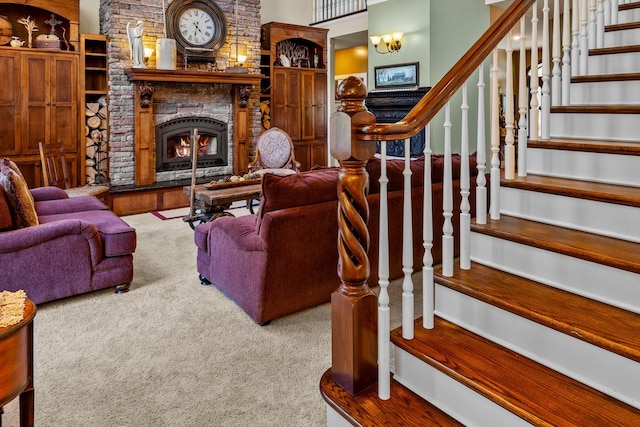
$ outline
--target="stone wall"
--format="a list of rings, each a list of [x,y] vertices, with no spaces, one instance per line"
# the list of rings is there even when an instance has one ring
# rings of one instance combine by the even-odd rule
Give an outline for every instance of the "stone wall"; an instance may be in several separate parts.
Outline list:
[[[108,56],[109,80],[109,159],[109,179],[113,186],[132,185],[135,179],[134,136],[134,86],[126,77],[124,69],[132,67],[125,25],[141,20],[144,24],[143,44],[154,49],[156,38],[164,37],[162,0],[100,0],[100,32],[109,36]],[[230,148],[229,169],[233,164],[233,127],[231,109],[230,85],[219,84],[207,85],[162,83],[156,85],[153,99],[154,105],[154,125],[162,123],[173,118],[195,115],[212,118],[228,123]],[[238,42],[247,46],[248,59],[245,64],[251,73],[260,73],[260,0],[238,0]],[[236,19],[234,14],[235,0],[216,0],[217,4],[227,17],[227,36],[225,44],[216,54],[217,68],[232,63],[231,55],[236,38]],[[259,88],[257,84],[252,90],[249,106],[250,110],[249,138],[252,142],[260,132]],[[157,182],[177,178],[173,175],[161,174],[156,176]],[[206,64],[192,63],[189,68],[206,69]],[[147,66],[155,68],[155,52]],[[182,57],[178,54],[178,68],[182,67]],[[200,171],[200,174],[212,172],[216,174],[220,171]]]

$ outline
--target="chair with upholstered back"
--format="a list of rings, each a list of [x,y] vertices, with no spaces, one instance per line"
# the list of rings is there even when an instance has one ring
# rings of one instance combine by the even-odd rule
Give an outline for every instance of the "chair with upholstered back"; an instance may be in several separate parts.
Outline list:
[[[45,144],[39,141],[39,147],[44,181],[45,185],[54,186],[64,189],[67,194],[71,197],[86,196],[94,196],[106,203],[109,196],[109,187],[104,185],[87,185],[79,187],[72,187],[71,177],[69,173],[67,161],[65,157],[65,153],[61,141],[56,144]]]
[[[279,175],[285,175],[297,172],[300,167],[300,163],[295,160],[294,147],[290,136],[284,131],[276,127],[272,127],[261,134],[256,141],[256,149],[255,160],[249,164],[249,173],[256,173],[260,174],[269,173],[273,173]]]

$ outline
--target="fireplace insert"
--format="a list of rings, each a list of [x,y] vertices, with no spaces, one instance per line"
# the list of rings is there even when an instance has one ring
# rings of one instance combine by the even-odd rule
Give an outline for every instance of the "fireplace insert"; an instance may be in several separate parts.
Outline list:
[[[228,137],[227,124],[211,118],[195,117],[188,118],[175,119],[156,126],[155,130],[156,138],[156,172],[190,169],[191,165],[192,150],[197,146],[197,168],[228,166]],[[195,129],[198,133],[197,141],[192,141]]]

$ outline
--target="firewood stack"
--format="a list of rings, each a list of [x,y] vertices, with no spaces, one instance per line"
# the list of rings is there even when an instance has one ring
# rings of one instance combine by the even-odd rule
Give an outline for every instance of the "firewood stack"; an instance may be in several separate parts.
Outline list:
[[[268,100],[265,100],[260,103],[261,120],[261,124],[262,130],[266,130],[270,128],[271,127],[270,120],[270,104]]]
[[[90,102],[86,103],[86,110],[85,145],[86,149],[85,164],[86,183],[89,185],[96,184],[105,184],[108,180],[108,150],[107,127],[107,111],[106,100],[102,98],[95,102]]]

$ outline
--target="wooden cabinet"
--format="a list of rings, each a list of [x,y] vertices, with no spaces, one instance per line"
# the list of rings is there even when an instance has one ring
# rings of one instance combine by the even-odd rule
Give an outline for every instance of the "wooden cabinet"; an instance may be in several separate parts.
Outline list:
[[[262,90],[261,101],[263,116],[263,125],[267,123],[266,127],[278,127],[287,132],[293,140],[296,158],[301,164],[302,170],[307,170],[316,165],[325,166],[327,162],[327,71],[325,67],[327,29],[271,22],[262,26],[262,72],[265,76],[261,85]],[[281,59],[282,52],[286,52],[291,58]]]
[[[71,171],[73,171],[73,184],[77,183],[76,165],[78,161],[77,137],[78,121],[78,96],[77,92],[78,54],[70,52],[50,52],[22,49],[0,48],[0,72],[5,82],[0,90],[0,107],[3,113],[0,136],[0,156],[11,157],[21,169],[30,187],[39,186],[42,181],[39,159],[38,142],[62,140],[70,162]]]

